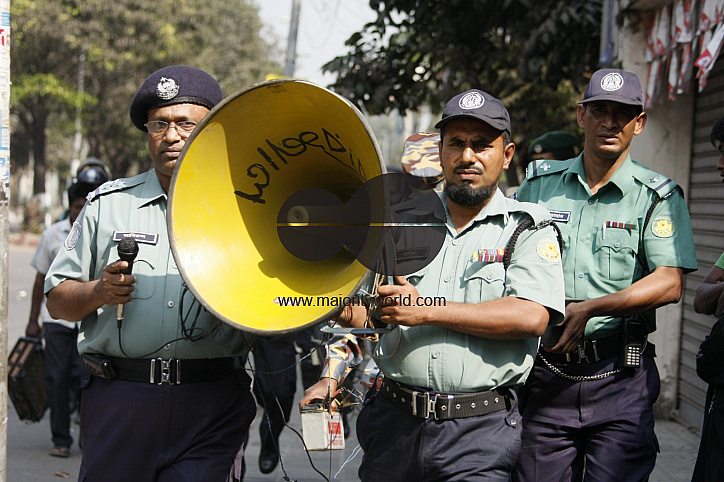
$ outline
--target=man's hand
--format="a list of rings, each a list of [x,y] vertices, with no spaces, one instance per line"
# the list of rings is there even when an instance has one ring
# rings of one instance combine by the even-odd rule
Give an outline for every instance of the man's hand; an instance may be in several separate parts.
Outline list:
[[[338,385],[337,379],[329,378],[323,378],[314,385],[305,390],[304,396],[302,398],[299,403],[299,409],[302,410],[303,406],[310,404],[315,400],[325,400],[328,396],[333,400],[331,404],[331,412],[334,413],[337,408],[337,403],[333,399],[339,393],[337,389]]]
[[[564,321],[560,324],[564,326],[564,330],[557,344],[548,350],[552,352],[567,353],[575,350],[579,342],[583,337],[586,325],[590,317],[589,311],[585,309],[585,302],[571,302],[566,305]]]
[[[35,338],[40,338],[42,330],[37,320],[33,320],[31,319],[26,327],[25,333],[26,337]]]
[[[409,326],[415,326],[422,325],[425,321],[423,317],[424,313],[417,304],[417,301],[420,296],[416,288],[403,276],[395,276],[395,285],[383,285],[378,288],[378,311],[381,323]],[[411,306],[405,306],[404,303],[409,303]]]
[[[130,302],[133,298],[131,294],[135,289],[136,278],[132,275],[120,273],[121,270],[128,267],[128,262],[124,261],[117,261],[106,266],[103,270],[102,275],[94,287],[95,296],[102,301],[101,305],[115,306],[119,304],[124,304]]]
[[[718,301],[715,309],[714,314],[717,317],[722,317],[723,314],[724,316],[724,291],[722,291],[718,299]]]

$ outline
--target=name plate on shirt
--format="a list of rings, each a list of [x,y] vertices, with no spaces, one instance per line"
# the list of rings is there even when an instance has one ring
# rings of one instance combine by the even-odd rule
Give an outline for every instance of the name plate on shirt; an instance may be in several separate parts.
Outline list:
[[[129,236],[133,237],[137,241],[135,242],[146,244],[155,245],[157,244],[159,235],[150,233],[126,232],[122,232],[114,231],[112,240],[115,242],[120,242],[124,237]]]
[[[427,258],[429,250],[427,247],[419,247],[417,248],[409,248],[400,250],[396,250],[396,260],[410,260],[423,259]]]
[[[553,220],[557,222],[563,222],[565,223],[569,221],[571,214],[571,212],[559,211],[549,210],[549,212]]]

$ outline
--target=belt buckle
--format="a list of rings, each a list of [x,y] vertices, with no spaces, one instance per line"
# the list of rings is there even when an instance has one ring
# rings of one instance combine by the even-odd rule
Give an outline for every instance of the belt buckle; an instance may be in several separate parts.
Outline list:
[[[155,359],[151,359],[150,372],[150,376],[149,380],[151,384],[155,383],[160,386],[164,383],[168,383],[169,385],[180,384],[180,360],[174,359],[165,360],[159,357]],[[160,370],[160,380],[156,383],[156,366],[158,362]],[[172,367],[175,361],[175,367],[175,380],[172,379]]]
[[[597,340],[586,340],[577,346],[575,353],[577,353],[578,357],[577,363],[582,363],[584,359],[587,363],[591,363],[595,362],[600,361],[600,357],[598,351]],[[589,358],[587,351],[588,346],[592,349],[592,356]]]
[[[412,391],[412,416],[418,416],[417,407],[417,398],[418,396],[422,397],[424,404],[425,410],[423,419],[428,419],[431,413],[434,415],[435,420],[438,420],[436,409],[436,405],[439,395],[440,394],[435,394],[432,398],[428,392],[422,392]],[[419,415],[422,416],[423,414]]]

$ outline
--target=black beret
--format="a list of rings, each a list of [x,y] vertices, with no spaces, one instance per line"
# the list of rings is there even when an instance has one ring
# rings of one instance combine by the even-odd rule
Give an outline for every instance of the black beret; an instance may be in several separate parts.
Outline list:
[[[551,131],[533,140],[530,145],[529,150],[530,154],[539,154],[545,152],[557,152],[572,149],[578,144],[578,140],[576,136],[570,133],[563,131]]]
[[[142,131],[148,132],[144,125],[148,120],[148,111],[152,109],[176,104],[187,103],[200,105],[211,109],[222,100],[222,93],[218,82],[210,75],[202,70],[186,66],[168,66],[153,73],[146,79],[138,91],[131,105],[130,116],[134,125]]]

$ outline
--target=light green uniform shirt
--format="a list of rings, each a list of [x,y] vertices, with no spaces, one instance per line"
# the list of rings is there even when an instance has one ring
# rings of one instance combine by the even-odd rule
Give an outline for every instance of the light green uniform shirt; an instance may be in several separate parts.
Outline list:
[[[406,277],[429,302],[479,303],[507,296],[519,297],[536,302],[548,308],[551,313],[550,324],[562,321],[564,306],[562,269],[554,231],[551,226],[523,231],[516,244],[510,265],[506,271],[501,260],[485,261],[476,256],[481,249],[504,249],[516,227],[530,217],[537,223],[550,218],[543,208],[527,203],[521,203],[508,199],[498,190],[473,221],[457,234],[448,214],[446,238],[440,252],[428,266]],[[539,338],[508,340],[486,339],[439,327],[429,326],[410,327],[398,326],[382,337],[375,352],[375,358],[384,375],[395,381],[445,392],[474,392],[525,383],[538,349]],[[446,211],[447,207],[445,196],[441,194]]]
[[[576,158],[565,161],[535,161],[529,165],[526,179],[517,191],[516,199],[536,203],[547,208],[562,231],[564,241],[563,266],[567,299],[583,299],[597,298],[623,290],[659,266],[683,268],[686,273],[697,268],[690,217],[682,194],[674,182],[627,157],[608,182],[593,195],[585,180],[583,153]],[[595,339],[615,334],[622,318],[604,316],[591,318],[587,323],[584,339]],[[641,233],[647,213],[657,197],[663,198],[656,206],[644,233]],[[655,313],[645,313],[648,333],[655,330]]]
[[[117,245],[124,234],[133,233],[138,242],[139,252],[134,263],[132,273],[137,279],[132,301],[126,304],[121,332],[123,348],[129,357],[155,357],[189,359],[215,358],[246,355],[254,337],[217,320],[203,309],[188,290],[183,296],[182,280],[171,252],[166,221],[167,196],[153,170],[129,179],[120,179],[103,185],[92,194],[48,272],[45,283],[46,293],[68,278],[85,282],[101,278],[103,267],[118,260]],[[120,348],[115,306],[104,306],[81,321],[78,346],[80,353],[94,353],[125,358]],[[181,316],[186,316],[186,326],[194,337],[207,336],[197,341],[183,340]],[[219,280],[221,290],[224,280]]]
[[[722,253],[722,254],[715,264],[715,266],[719,267],[720,269],[724,269],[724,253]]]

